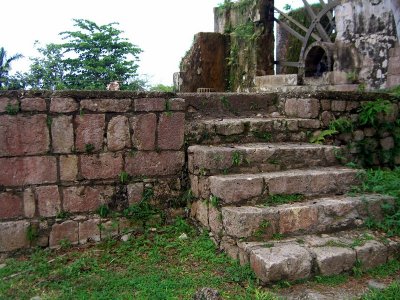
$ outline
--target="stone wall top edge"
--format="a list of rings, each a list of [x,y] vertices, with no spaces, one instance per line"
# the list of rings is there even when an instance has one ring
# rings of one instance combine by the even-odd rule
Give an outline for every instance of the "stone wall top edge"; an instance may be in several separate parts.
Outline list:
[[[371,101],[375,100],[379,98],[384,100],[399,101],[400,97],[392,95],[388,93],[380,92],[354,92],[332,91],[317,91],[315,92],[284,92],[280,93],[272,92],[250,93],[185,93],[178,93],[177,96],[181,98],[185,99],[185,97],[198,97],[200,98],[205,97],[207,98],[224,96],[228,97],[235,96],[245,96],[243,97],[260,96],[276,97],[285,98],[311,98],[331,100],[363,101]]]
[[[19,98],[19,99],[26,98],[50,98],[54,97],[67,98],[73,98],[77,100],[84,99],[121,99],[128,98],[132,99],[143,98],[173,98],[177,95],[174,93],[152,92],[119,91],[101,91],[79,90],[66,90],[60,91],[38,90],[13,90],[9,91],[0,91],[0,97]]]

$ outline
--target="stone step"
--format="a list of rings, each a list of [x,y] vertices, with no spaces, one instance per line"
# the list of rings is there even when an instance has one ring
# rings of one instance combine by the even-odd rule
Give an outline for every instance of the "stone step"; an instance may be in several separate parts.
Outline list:
[[[333,232],[360,226],[369,218],[378,219],[382,219],[382,204],[387,203],[393,203],[393,197],[372,194],[353,197],[347,196],[340,196],[321,198],[299,203],[279,205],[274,207],[248,206],[235,207],[231,206],[222,207],[218,222],[215,219],[216,212],[214,207],[207,208],[203,207],[198,211],[198,215],[204,215],[200,219],[203,224],[209,227],[216,234],[221,234],[236,239],[242,239],[253,240],[261,237],[266,238],[271,238],[282,235],[289,236],[303,234]]]
[[[225,145],[212,146],[204,145],[196,145],[188,147],[188,165],[190,174],[195,175],[207,176],[221,174],[267,172],[294,169],[331,166],[339,164],[336,157],[340,152],[340,148],[335,146],[300,143],[255,143],[253,144]]]
[[[262,201],[268,204],[272,195],[290,195],[319,196],[331,194],[343,194],[349,191],[352,186],[359,184],[358,175],[359,170],[357,170],[341,167],[327,167],[325,168],[289,170],[285,171],[251,174],[218,175],[209,177],[210,194],[218,198],[221,204],[235,204],[235,205],[248,203],[249,199],[253,204]],[[204,194],[205,190],[199,193]]]
[[[210,119],[206,120],[202,119],[193,121],[187,124],[185,130],[186,141],[190,144],[210,144],[233,143],[276,142],[307,142],[314,132],[322,128],[321,120],[315,119],[286,118],[282,117],[253,117],[251,118],[230,118]]]
[[[400,238],[388,238],[382,235],[364,229],[360,230],[344,231],[333,234],[313,235],[308,235],[271,242],[238,242],[237,247],[231,245],[228,253],[233,257],[239,259],[242,264],[249,263],[259,279],[266,284],[282,280],[291,281],[310,278],[317,275],[327,276],[350,272],[354,267],[364,271],[384,264],[398,255],[400,248]]]

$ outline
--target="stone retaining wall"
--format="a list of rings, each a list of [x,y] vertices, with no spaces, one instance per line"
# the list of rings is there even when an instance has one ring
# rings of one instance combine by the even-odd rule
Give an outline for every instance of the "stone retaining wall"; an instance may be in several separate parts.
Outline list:
[[[151,203],[166,210],[170,205],[169,201],[180,196],[185,158],[183,146],[184,140],[185,104],[183,99],[174,98],[168,94],[147,94],[123,92],[1,92],[0,97],[0,253],[36,246],[47,247],[56,247],[63,243],[82,244],[121,233],[131,224],[124,218],[101,218],[96,212],[102,205],[113,211],[120,211],[140,201],[144,190],[150,189],[155,193]]]

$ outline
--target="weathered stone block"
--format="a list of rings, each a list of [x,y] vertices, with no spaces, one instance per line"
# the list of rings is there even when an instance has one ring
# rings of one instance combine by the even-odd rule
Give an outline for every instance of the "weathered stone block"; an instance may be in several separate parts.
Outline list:
[[[371,137],[375,135],[376,133],[376,129],[374,128],[365,128],[364,131],[365,136],[367,137]]]
[[[364,131],[362,130],[357,130],[353,132],[353,137],[354,141],[360,141],[364,139],[365,135],[364,136]]]
[[[105,115],[101,114],[87,114],[89,115],[77,116],[75,120],[77,125],[76,132],[76,149],[80,151],[85,151],[85,146],[89,144],[93,146],[95,151],[101,150],[102,148],[104,135],[105,121]]]
[[[339,247],[328,247],[324,246],[326,247],[311,248],[311,250],[314,254],[316,258],[316,261],[320,274],[326,276],[340,274],[346,271],[351,270],[354,265],[356,261],[356,252],[351,249]]]
[[[92,219],[79,223],[79,243],[81,244],[85,244],[88,242],[99,242],[100,240],[100,229],[99,227],[100,223],[100,219]]]
[[[318,223],[318,207],[302,206],[295,206],[293,205],[285,209],[280,211],[279,226],[280,233],[284,234],[287,233],[291,233],[301,231],[307,231]]]
[[[58,186],[54,185],[55,186],[41,186],[36,188],[36,192],[38,199],[38,209],[40,217],[53,217],[57,215],[57,213],[61,211],[61,203],[59,191]]]
[[[41,98],[25,98],[21,100],[21,110],[24,111],[41,111],[39,112],[45,111],[47,110],[46,103],[45,99]]]
[[[130,122],[133,130],[132,144],[139,150],[155,150],[156,142],[157,115],[151,113],[149,114],[141,115],[130,118]]]
[[[400,85],[400,75],[391,75],[389,76],[388,77],[387,81],[387,85],[388,89],[390,87],[394,87]]]
[[[346,107],[346,111],[352,111],[358,109],[360,106],[360,102],[354,101],[347,101]]]
[[[80,105],[81,105],[81,109],[83,109],[95,112],[126,112],[130,109],[132,100],[128,99],[88,99],[86,100],[81,100]]]
[[[283,245],[278,245],[271,248],[261,248],[252,250],[250,256],[250,264],[257,276],[259,278],[265,283],[277,281],[284,279],[292,281],[294,280],[307,278],[311,276],[312,259],[307,250],[295,244],[285,244]]]
[[[308,120],[304,119],[306,120],[299,120],[299,127],[309,129],[319,129],[321,125],[319,120],[312,119]]]
[[[52,98],[51,100],[50,107],[50,111],[52,112],[61,113],[65,113],[74,112],[78,110],[78,104],[74,99],[70,98]]]
[[[135,184],[130,184],[127,186],[128,198],[129,204],[132,205],[137,203],[142,199],[144,188],[144,184],[142,183],[133,183]]]
[[[279,212],[273,209],[268,209],[257,207],[250,207],[243,206],[239,207],[222,207],[221,211],[222,213],[222,220],[224,229],[227,234],[233,237],[242,238],[250,237],[258,231],[261,230],[261,235],[270,238],[273,234],[278,232],[279,216]],[[260,229],[260,225],[264,223],[266,226]]]
[[[242,120],[238,120],[235,122],[230,121],[232,120],[223,120],[219,121],[215,124],[216,128],[216,133],[222,135],[226,136],[242,134],[243,133],[245,128],[244,124]]]
[[[361,246],[355,247],[357,258],[361,263],[361,267],[364,271],[378,266],[383,264],[387,262],[388,254],[388,250],[386,246],[381,243],[374,240],[369,240],[365,244]]]
[[[24,213],[25,217],[29,218],[33,218],[35,216],[36,208],[34,192],[33,192],[32,188],[27,188],[29,189],[24,190],[23,197],[24,209]]]
[[[138,98],[140,99],[135,99],[134,102],[135,111],[140,112],[161,111],[167,110],[166,109],[166,100],[163,98]]]
[[[6,109],[8,105],[10,105],[14,107],[17,107],[19,104],[17,99],[12,99],[5,97],[0,97],[0,112],[6,112]]]
[[[111,119],[108,125],[107,137],[108,149],[110,151],[117,151],[121,150],[125,148],[130,148],[131,144],[128,118],[124,116],[118,116]]]
[[[111,197],[113,195],[114,191],[113,187],[109,186],[97,186],[93,187],[85,186],[79,186],[75,187],[68,187],[63,189],[63,206],[65,211],[72,212],[86,212],[95,211],[101,204],[105,204]]]
[[[52,139],[53,153],[71,153],[74,148],[74,133],[72,120],[72,116],[60,116],[52,119],[51,128]]]
[[[331,109],[331,100],[321,100],[321,106],[322,110],[326,111],[330,111]]]
[[[292,117],[307,118],[314,118],[318,117],[320,106],[319,100],[317,99],[302,99],[292,98],[290,99],[286,99],[285,106],[285,112],[288,116]]]
[[[66,156],[60,156],[60,180],[63,181],[73,181],[77,180],[78,170],[78,157],[75,155],[68,155]]]
[[[208,205],[207,201],[203,201],[199,200],[200,201],[193,202],[191,206],[191,217],[195,219],[201,223],[204,227],[209,228],[208,213]]]
[[[310,181],[310,177],[303,174],[298,175],[287,173],[287,176],[281,176],[269,178],[267,174],[266,179],[266,183],[268,187],[269,194],[306,194],[308,190]]]
[[[184,153],[176,151],[163,151],[159,153],[155,152],[145,152],[139,151],[132,156],[126,157],[125,169],[130,175],[137,176],[141,175],[144,176],[153,176],[174,175],[179,174],[182,170],[184,163]]]
[[[30,245],[29,241],[27,237],[27,233],[30,223],[26,221],[11,221],[9,222],[0,222],[0,252],[4,252],[17,250],[22,248],[26,248]]]
[[[394,148],[395,146],[394,140],[392,136],[390,136],[380,140],[380,144],[383,150],[390,150]]]
[[[68,220],[60,224],[54,224],[50,233],[50,237],[49,244],[50,248],[55,248],[59,246],[64,241],[68,241],[72,244],[74,245],[78,244],[78,222]]]
[[[3,192],[5,193],[0,193],[0,219],[6,219],[18,217],[23,216],[23,202],[21,196],[13,193],[7,192]]]
[[[184,111],[186,109],[185,100],[186,99],[178,98],[175,98],[167,100],[168,102],[168,104],[169,110],[174,111]]]
[[[395,56],[390,58],[390,63],[388,67],[388,74],[391,75],[399,75],[400,73],[400,56]]]
[[[14,116],[4,115],[0,117],[0,156],[16,156],[21,155],[44,154],[49,150],[49,145],[50,141],[48,129],[46,123],[47,118],[46,115],[20,116],[22,115]]]
[[[329,111],[325,111],[323,112],[322,112],[321,116],[321,120],[324,126],[328,126],[333,119],[334,121],[334,117],[333,114]]]
[[[118,153],[100,153],[102,154],[88,155],[83,155],[80,157],[81,167],[81,174],[84,178],[89,179],[116,179],[122,170],[123,164],[122,154]]]
[[[179,150],[183,146],[184,138],[185,113],[178,112],[176,113],[162,113],[158,125],[158,148],[164,150]]]
[[[55,157],[46,157],[41,157],[8,158],[0,158],[0,164],[1,168],[0,177],[0,185],[9,186],[17,186],[35,184],[54,183],[57,179],[57,166]]]
[[[234,175],[232,176],[213,176],[209,178],[210,182],[210,189],[211,193],[221,199],[225,204],[237,203],[241,201],[250,199],[256,197],[261,196],[263,189],[263,178],[258,176],[242,175]]]
[[[211,205],[209,205],[209,211],[208,218],[209,218],[208,222],[210,229],[214,234],[218,235],[222,232],[223,228],[222,219],[222,214],[218,208],[214,207]]]
[[[332,101],[331,106],[332,111],[335,111],[342,112],[346,110],[346,105],[347,105],[346,101],[337,100],[333,100],[335,101]]]

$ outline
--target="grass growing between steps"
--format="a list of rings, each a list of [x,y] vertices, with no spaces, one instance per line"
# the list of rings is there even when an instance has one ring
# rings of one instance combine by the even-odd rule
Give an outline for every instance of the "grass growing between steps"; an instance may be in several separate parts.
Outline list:
[[[274,195],[270,195],[265,201],[264,205],[267,206],[276,206],[284,204],[292,203],[296,202],[300,202],[304,200],[304,195],[298,194],[287,194],[289,195],[281,194],[278,194]]]
[[[364,176],[362,185],[355,192],[368,193],[375,193],[391,195],[395,198],[395,204],[385,204],[383,207],[385,215],[383,221],[377,221],[371,218],[366,221],[366,226],[370,228],[382,230],[386,232],[389,236],[400,235],[400,167],[393,170],[383,170],[379,169],[375,170],[368,170]]]
[[[30,256],[6,260],[6,265],[0,268],[0,299],[29,299],[37,295],[43,299],[190,299],[197,289],[204,287],[210,287],[219,290],[224,299],[275,299],[268,291],[262,291],[256,288],[257,281],[249,267],[242,267],[225,255],[217,252],[213,243],[206,234],[200,234],[183,220],[178,220],[174,226],[159,227],[155,232],[133,236],[126,242],[111,240],[83,249],[75,248],[56,250],[38,250]],[[183,232],[189,237],[183,240],[178,238]]]
[[[393,282],[390,286],[385,289],[381,290],[374,290],[368,293],[361,298],[363,300],[396,300],[400,299],[400,281],[395,281],[397,282]]]

